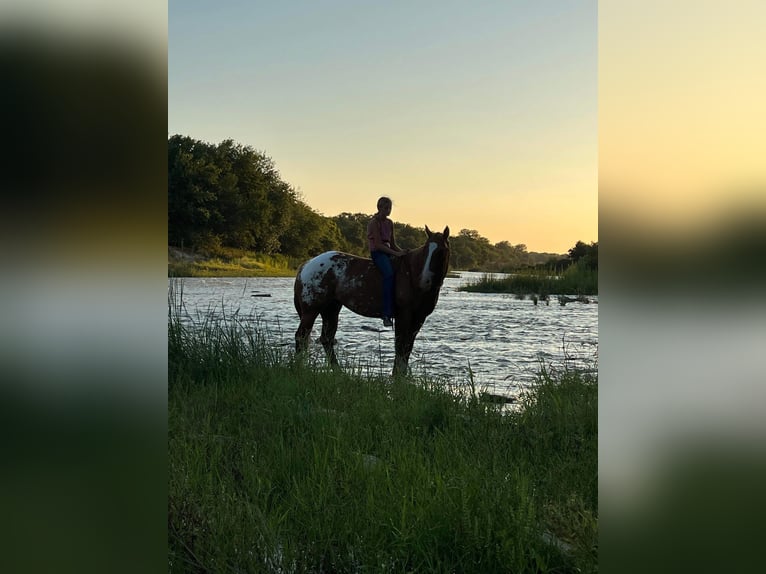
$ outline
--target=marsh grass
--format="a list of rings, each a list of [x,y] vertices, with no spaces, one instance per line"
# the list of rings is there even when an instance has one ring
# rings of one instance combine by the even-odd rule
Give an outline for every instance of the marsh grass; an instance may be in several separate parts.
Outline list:
[[[279,254],[271,255],[252,252],[242,249],[218,247],[204,253],[192,254],[176,248],[169,249],[168,272],[168,277],[265,277],[294,276],[298,262]]]
[[[598,271],[578,265],[572,265],[559,275],[549,270],[531,270],[503,277],[486,274],[477,280],[469,283],[458,290],[470,292],[512,293],[522,297],[534,295],[544,299],[552,295],[598,295]]]
[[[169,452],[168,547],[170,572],[589,572],[597,570],[597,382],[572,371],[553,373],[543,369],[533,392],[521,398],[523,408],[512,414],[478,400],[475,390],[424,377],[394,380],[364,374],[361,366],[342,372],[268,342],[268,338],[233,321],[184,326],[171,309],[169,320],[168,448]]]

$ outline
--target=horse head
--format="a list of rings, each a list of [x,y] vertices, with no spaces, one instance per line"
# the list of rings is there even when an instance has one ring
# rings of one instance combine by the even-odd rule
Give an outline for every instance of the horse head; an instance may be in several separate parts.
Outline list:
[[[425,225],[427,237],[426,243],[419,250],[422,254],[422,266],[420,270],[418,285],[422,291],[430,291],[435,288],[438,291],[442,284],[448,270],[450,256],[449,233],[449,228],[447,225],[442,233],[437,232],[433,232]]]

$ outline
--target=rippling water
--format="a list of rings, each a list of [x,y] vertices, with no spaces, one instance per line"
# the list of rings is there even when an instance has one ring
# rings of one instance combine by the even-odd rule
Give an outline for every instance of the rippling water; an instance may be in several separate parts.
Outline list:
[[[542,364],[554,368],[572,367],[593,369],[597,367],[598,315],[597,297],[590,297],[591,303],[569,303],[562,307],[555,297],[548,304],[516,299],[512,295],[459,292],[458,287],[481,276],[477,273],[460,273],[460,278],[446,278],[436,309],[427,319],[416,340],[410,362],[413,372],[448,378],[460,384],[473,380],[477,389],[485,387],[490,392],[513,395],[534,379]],[[200,323],[206,318],[236,317],[241,321],[255,323],[273,344],[293,347],[298,318],[292,300],[293,278],[186,278],[177,280],[174,290],[183,302],[181,318],[190,323]],[[394,335],[392,330],[382,330],[382,321],[361,317],[344,308],[341,312],[337,335],[337,354],[341,364],[354,364],[376,373],[389,373],[393,365]],[[315,342],[321,329],[321,318],[317,318],[311,337]],[[316,342],[312,352],[323,352]]]

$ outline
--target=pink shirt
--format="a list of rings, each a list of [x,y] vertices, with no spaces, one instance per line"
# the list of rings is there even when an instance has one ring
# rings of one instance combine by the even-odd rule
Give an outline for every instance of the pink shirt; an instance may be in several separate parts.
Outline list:
[[[393,233],[393,222],[389,219],[382,220],[384,221],[377,220],[379,224],[381,242],[390,247],[391,240]],[[368,238],[370,250],[371,251],[375,250],[375,246],[374,241],[372,234],[368,234]]]

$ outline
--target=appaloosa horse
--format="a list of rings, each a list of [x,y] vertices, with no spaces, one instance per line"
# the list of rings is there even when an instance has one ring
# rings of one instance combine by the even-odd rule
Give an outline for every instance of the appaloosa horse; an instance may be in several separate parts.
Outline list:
[[[294,286],[294,303],[301,321],[295,335],[297,352],[306,349],[313,325],[318,315],[322,316],[322,330],[320,340],[331,364],[338,364],[334,349],[334,340],[338,325],[339,312],[343,306],[364,317],[382,318],[382,301],[383,285],[382,274],[370,259],[336,251],[330,251],[321,254],[303,264],[298,270]],[[395,274],[395,357],[393,375],[406,373],[409,359],[415,339],[426,318],[435,308],[443,281],[447,273],[450,255],[449,239],[449,226],[441,233],[432,233],[426,225],[427,240],[424,245],[400,257],[392,257]]]

